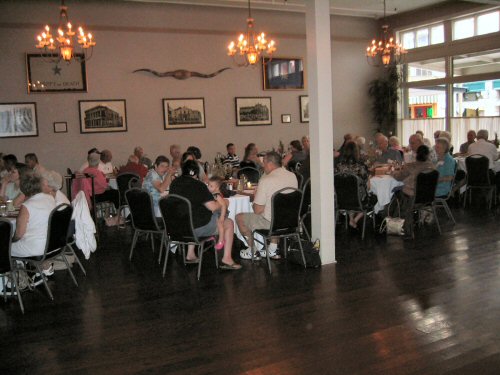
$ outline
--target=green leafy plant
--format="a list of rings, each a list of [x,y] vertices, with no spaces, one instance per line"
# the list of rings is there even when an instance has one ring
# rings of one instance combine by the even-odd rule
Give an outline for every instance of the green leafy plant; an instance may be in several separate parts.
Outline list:
[[[368,93],[372,100],[372,106],[371,108],[374,122],[377,124],[377,132],[381,132],[385,134],[395,134],[397,115],[397,103],[399,99],[399,89],[400,77],[396,67],[388,68],[385,76],[374,80],[369,83]]]

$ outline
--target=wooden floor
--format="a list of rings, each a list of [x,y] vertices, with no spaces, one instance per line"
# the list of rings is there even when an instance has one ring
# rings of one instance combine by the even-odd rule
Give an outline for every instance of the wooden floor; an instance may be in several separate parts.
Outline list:
[[[197,282],[194,268],[185,269],[177,261],[170,262],[166,279],[162,279],[156,259],[147,243],[140,243],[132,262],[128,262],[128,249],[131,239],[130,230],[106,229],[102,237],[103,246],[85,263],[88,273],[86,278],[75,268],[80,287],[76,288],[65,271],[56,272],[50,283],[56,300],[50,301],[42,289],[23,294],[26,312],[23,317],[15,301],[0,302],[0,374],[204,374],[500,374],[500,243],[499,218],[483,211],[456,210],[457,226],[445,225],[443,236],[438,236],[432,227],[420,229],[415,243],[369,233],[363,243],[358,234],[338,228],[337,264],[306,271],[293,265],[275,264],[272,276],[268,275],[264,262],[252,266],[248,261],[243,261],[244,269],[238,272],[215,272],[212,256],[207,258],[201,282]]]

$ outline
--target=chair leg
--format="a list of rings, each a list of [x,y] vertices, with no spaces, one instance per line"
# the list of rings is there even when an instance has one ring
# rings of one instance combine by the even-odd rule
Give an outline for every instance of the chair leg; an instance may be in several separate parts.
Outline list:
[[[54,300],[54,298],[50,289],[47,282],[47,278],[43,272],[42,271],[38,263],[35,263],[35,266],[38,273],[42,276],[42,280],[48,294],[51,300]]]
[[[284,249],[283,254],[284,254],[284,258],[287,259],[288,248],[287,247],[287,237],[284,237],[283,240],[283,245]],[[300,237],[299,238],[300,240]]]
[[[7,284],[5,280],[5,274],[2,274],[2,280],[3,288],[4,300],[6,303],[7,299],[7,293],[6,288],[7,290]]]
[[[269,252],[267,240],[267,237],[265,240],[265,247],[267,262],[268,264],[269,274],[272,274],[271,263]]]
[[[12,281],[13,279],[14,288],[16,292],[19,305],[22,312],[24,315],[24,306],[19,288],[18,279],[19,281],[19,272],[17,269],[13,269],[11,275],[12,273]]]
[[[160,244],[158,260],[158,264],[161,264],[161,259],[163,251],[164,244],[165,240],[165,232],[162,232]],[[168,249],[166,252],[168,253]]]
[[[152,249],[153,255],[155,251],[154,238],[154,233],[150,233],[151,243]]]
[[[365,236],[366,220],[366,211],[363,216],[363,222],[362,235],[362,239],[363,241]]]
[[[450,208],[449,207],[446,201],[443,202],[443,207],[444,207],[449,219],[452,220],[453,223],[455,226],[456,222]]]
[[[301,241],[300,236],[299,234],[296,234],[297,239],[299,244],[299,248],[301,253],[302,261],[303,259],[304,268],[307,268],[307,264],[306,262],[304,253],[303,248]]]
[[[437,213],[434,203],[432,206],[432,209],[436,223],[436,224],[438,228],[439,233],[442,234],[440,225],[438,215],[437,217]]]
[[[216,269],[220,269],[219,268],[218,258],[217,249],[215,249],[215,240],[212,244],[212,245],[214,248],[214,253],[215,259]]]
[[[78,287],[78,283],[71,269],[71,266],[68,261],[65,255],[64,256],[64,252],[62,252],[61,255],[62,260],[64,261],[67,267],[68,272],[69,272],[72,279],[76,286]]]
[[[205,244],[199,246],[200,249],[199,254],[199,261],[198,266],[197,277],[198,281],[200,280],[202,264],[202,260],[204,251]]]
[[[131,261],[133,253],[137,240],[139,232],[136,230],[135,229],[132,242],[130,251],[129,260],[130,261]]]
[[[82,264],[71,245],[67,245],[67,248],[69,248],[71,253],[74,257],[80,268],[84,275],[86,276],[86,271],[83,266]]]
[[[165,256],[163,268],[162,276],[165,277],[166,270],[168,261],[168,259],[170,251],[170,242],[167,237],[166,243]]]

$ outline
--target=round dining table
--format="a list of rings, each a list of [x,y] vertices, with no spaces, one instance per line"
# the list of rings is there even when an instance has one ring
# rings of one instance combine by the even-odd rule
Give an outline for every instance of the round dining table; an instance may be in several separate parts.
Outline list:
[[[370,178],[370,191],[377,196],[377,202],[373,210],[377,213],[383,210],[387,204],[389,204],[391,200],[394,193],[393,190],[397,187],[403,186],[403,182],[397,180],[390,175],[377,175]]]

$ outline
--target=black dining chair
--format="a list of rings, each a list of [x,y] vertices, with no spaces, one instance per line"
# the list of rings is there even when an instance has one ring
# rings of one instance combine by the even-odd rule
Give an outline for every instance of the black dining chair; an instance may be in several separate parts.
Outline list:
[[[475,154],[467,157],[465,161],[467,175],[466,180],[466,187],[464,203],[464,209],[467,201],[467,193],[469,196],[469,204],[471,204],[472,198],[472,191],[475,190],[485,191],[487,193],[489,205],[489,209],[491,209],[493,200],[496,206],[497,190],[495,182],[492,180],[489,169],[489,159],[482,155]]]
[[[251,167],[245,167],[238,170],[237,175],[238,180],[240,178],[244,175],[252,184],[256,184],[258,183],[261,176],[260,172],[258,169]]]
[[[416,212],[420,215],[424,211],[432,211],[439,232],[441,235],[441,229],[438,217],[436,213],[436,209],[435,194],[439,177],[439,172],[434,169],[429,169],[421,172],[417,175],[415,186],[415,193],[411,201],[410,208],[410,212]],[[414,222],[412,222],[411,229],[411,235],[414,239]]]
[[[198,255],[199,259],[198,264],[197,279],[200,279],[203,258],[203,254],[207,251],[213,248],[214,250],[216,268],[218,268],[218,261],[217,252],[214,247],[216,241],[214,236],[202,237],[196,236],[194,229],[191,202],[184,197],[174,194],[169,194],[168,196],[161,199],[159,203],[160,209],[165,225],[167,236],[166,252],[163,269],[163,277],[165,276],[168,260],[170,245],[176,245],[181,249],[183,258],[184,265],[186,265],[186,246],[193,245],[198,249]]]
[[[311,229],[312,231],[311,224],[311,183],[310,179],[307,179],[304,184],[302,188],[303,193],[302,195],[302,199],[300,211],[300,222],[302,233],[304,233],[309,241],[311,241]]]
[[[13,267],[13,261],[11,257],[11,242],[13,234],[13,228],[12,224],[8,219],[0,218],[0,275],[2,279],[3,287],[4,300],[7,300],[7,285],[10,280],[10,294],[17,296],[18,302],[22,313],[24,313],[24,307],[19,287],[19,272],[16,267]]]
[[[64,262],[71,277],[75,285],[78,286],[78,283],[72,271],[65,252],[67,244],[69,230],[73,209],[69,204],[60,204],[52,210],[48,220],[47,240],[43,255],[38,256],[26,257],[12,257],[13,261],[19,261],[27,265],[30,265],[35,268],[35,272],[41,275],[43,283],[51,300],[54,300],[53,295],[48,285],[46,276],[42,271],[42,266],[45,261],[54,260],[59,260]],[[19,268],[16,262],[12,263],[18,272]]]
[[[284,239],[284,247],[283,255],[287,258],[287,239],[292,238],[296,239],[299,245],[304,267],[307,267],[300,237],[300,212],[302,201],[302,191],[294,188],[285,187],[279,190],[272,195],[271,202],[271,220],[270,229],[260,229],[254,230],[252,234],[255,241],[265,246],[265,249],[269,273],[272,273],[270,257],[268,246],[268,242],[273,238]],[[256,254],[252,248],[252,263]],[[256,235],[261,235],[264,239],[262,242]]]
[[[348,224],[349,212],[359,213],[363,213],[362,240],[364,239],[366,227],[366,218],[371,216],[374,229],[375,227],[375,219],[374,206],[375,202],[371,201],[368,196],[362,197],[361,184],[360,178],[356,175],[351,173],[339,173],[334,175],[334,183],[336,198],[336,211],[345,214],[345,223],[346,229]]]
[[[120,219],[122,214],[128,206],[126,205],[125,192],[133,187],[140,188],[139,183],[140,179],[139,175],[135,173],[125,172],[126,173],[121,173],[117,175],[116,180],[120,198],[120,205],[118,209],[118,214],[119,218],[118,223],[120,223]]]
[[[161,219],[156,218],[152,199],[149,193],[145,190],[136,188],[131,188],[125,194],[126,202],[130,209],[132,224],[132,228],[134,229],[134,233],[130,251],[129,260],[132,260],[133,252],[140,234],[146,234],[146,236],[150,236],[153,253],[155,249],[154,242],[154,235],[156,234],[161,236],[161,240],[160,245],[158,261],[160,263],[165,240],[165,233]]]

